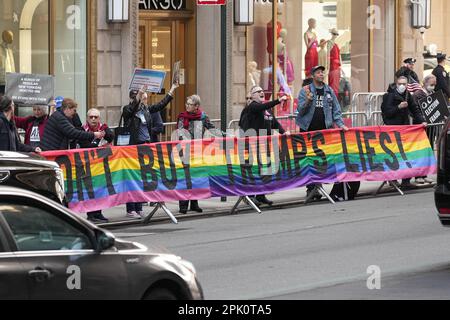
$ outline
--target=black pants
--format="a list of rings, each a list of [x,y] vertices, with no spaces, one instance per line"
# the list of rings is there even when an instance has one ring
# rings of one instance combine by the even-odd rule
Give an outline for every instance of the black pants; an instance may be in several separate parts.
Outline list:
[[[192,200],[190,201],[179,201],[179,205],[180,211],[187,211],[189,208],[189,202],[191,206],[191,209],[200,207],[197,200]]]

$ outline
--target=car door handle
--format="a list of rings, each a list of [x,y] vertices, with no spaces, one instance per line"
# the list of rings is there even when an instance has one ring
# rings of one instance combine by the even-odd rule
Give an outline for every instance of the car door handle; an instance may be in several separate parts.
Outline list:
[[[37,268],[28,272],[29,277],[33,278],[38,282],[43,282],[51,278],[52,274],[51,271],[45,269]]]

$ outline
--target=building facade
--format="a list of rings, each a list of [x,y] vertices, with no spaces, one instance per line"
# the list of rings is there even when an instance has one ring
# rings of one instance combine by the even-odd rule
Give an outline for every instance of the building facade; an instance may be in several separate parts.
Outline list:
[[[335,88],[344,106],[348,106],[351,95],[356,92],[382,92],[394,79],[395,70],[400,67],[404,58],[411,57],[418,59],[416,70],[419,75],[427,74],[435,62],[432,55],[438,52],[450,52],[450,36],[444,31],[446,18],[450,11],[450,3],[445,0],[432,0],[432,26],[422,34],[411,26],[411,0],[334,0],[324,1],[302,0],[254,0],[254,23],[247,26],[234,24],[234,1],[227,1],[226,18],[227,38],[221,40],[221,6],[198,6],[195,0],[129,0],[129,19],[123,23],[108,23],[108,0],[1,0],[0,5],[0,31],[14,36],[11,43],[3,41],[0,53],[0,91],[6,72],[53,74],[56,80],[55,95],[74,98],[80,103],[79,113],[83,115],[91,107],[100,108],[104,120],[113,126],[118,124],[122,106],[128,103],[128,88],[135,67],[167,71],[162,93],[151,96],[152,101],[157,101],[169,90],[175,61],[182,61],[182,85],[164,116],[167,122],[175,121],[178,113],[183,110],[186,97],[197,92],[201,97],[204,110],[214,119],[221,118],[221,42],[227,42],[227,122],[238,118],[250,88],[255,85],[261,85],[269,98],[282,91],[296,97],[312,65],[321,63],[326,64],[328,74],[327,79]],[[294,105],[286,105],[278,109],[279,114],[291,113]]]

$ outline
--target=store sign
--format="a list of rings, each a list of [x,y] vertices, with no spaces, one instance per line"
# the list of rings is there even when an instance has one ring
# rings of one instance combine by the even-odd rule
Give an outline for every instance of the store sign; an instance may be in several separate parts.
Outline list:
[[[197,4],[200,5],[224,5],[226,4],[226,0],[197,0]]]
[[[445,121],[445,118],[449,116],[449,112],[446,100],[442,91],[439,91],[419,101],[419,104],[423,114],[429,124],[433,124],[443,122]]]
[[[139,10],[185,10],[186,8],[186,0],[139,0]]]
[[[329,18],[336,18],[337,16],[337,6],[335,5],[328,5],[323,7],[323,16]]]
[[[273,0],[254,0],[255,5],[256,4],[258,4],[267,5],[265,4],[271,5],[273,2]],[[280,4],[285,2],[285,0],[279,0],[276,2],[280,3]]]
[[[12,73],[7,73],[6,78],[6,96],[11,97],[13,101],[19,104],[36,105],[48,105],[54,96],[54,77],[47,75],[28,74]]]

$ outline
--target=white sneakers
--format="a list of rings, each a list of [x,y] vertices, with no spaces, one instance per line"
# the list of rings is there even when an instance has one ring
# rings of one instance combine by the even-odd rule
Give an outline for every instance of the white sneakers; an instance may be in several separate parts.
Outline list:
[[[431,179],[427,177],[425,178],[416,178],[415,181],[417,184],[431,184],[435,182]]]
[[[135,212],[137,211],[133,211],[131,212],[127,212],[126,217],[129,218],[138,219],[142,219],[143,217],[143,212],[139,213]]]

